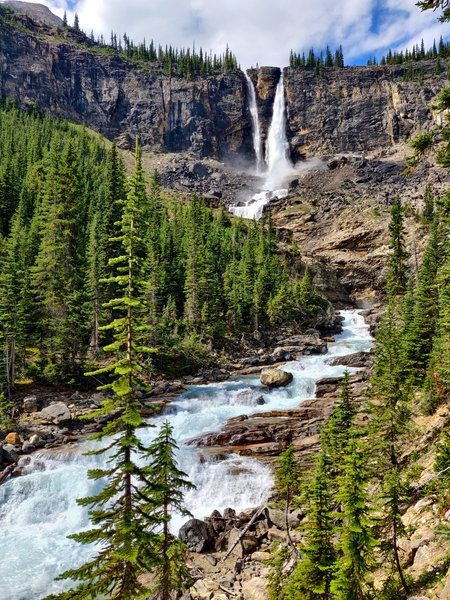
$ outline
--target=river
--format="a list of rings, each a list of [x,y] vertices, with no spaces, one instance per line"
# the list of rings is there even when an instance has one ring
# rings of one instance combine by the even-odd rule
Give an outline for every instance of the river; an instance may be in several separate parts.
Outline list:
[[[234,455],[222,461],[200,461],[198,449],[184,444],[187,440],[207,432],[219,430],[229,417],[273,410],[296,408],[304,400],[313,397],[315,383],[318,379],[342,375],[346,367],[327,365],[329,358],[371,349],[372,339],[362,316],[355,310],[342,311],[344,330],[329,347],[327,354],[304,358],[284,364],[282,369],[294,373],[294,382],[287,387],[266,392],[260,385],[258,377],[244,377],[220,383],[192,387],[172,402],[165,413],[151,420],[158,427],[166,418],[173,424],[175,437],[180,445],[178,457],[179,465],[198,488],[185,495],[186,507],[198,518],[203,518],[216,509],[231,507],[239,511],[265,502],[269,496],[273,479],[269,467],[254,459]],[[67,582],[55,582],[53,578],[66,569],[82,564],[91,556],[93,549],[67,539],[67,535],[89,527],[88,510],[77,505],[76,499],[94,493],[100,483],[87,480],[86,470],[95,466],[105,457],[86,456],[82,453],[95,445],[92,441],[81,441],[67,450],[41,451],[33,454],[25,475],[9,481],[0,487],[0,600],[38,600],[47,594],[59,592],[67,587]],[[142,440],[148,443],[158,428],[149,428],[142,431]],[[175,516],[171,527],[176,531],[185,519]],[[256,399],[263,393],[265,404],[257,404]],[[255,394],[242,394],[242,390],[254,390]]]

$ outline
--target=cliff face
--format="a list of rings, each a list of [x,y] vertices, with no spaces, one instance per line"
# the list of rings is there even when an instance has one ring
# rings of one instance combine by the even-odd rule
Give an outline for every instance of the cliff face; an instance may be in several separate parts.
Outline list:
[[[23,106],[36,103],[42,108],[55,114],[87,125],[110,139],[117,139],[123,147],[131,147],[137,134],[144,148],[155,150],[182,151],[189,150],[200,156],[223,158],[251,154],[251,121],[248,109],[247,88],[243,73],[216,75],[188,80],[169,77],[156,71],[147,70],[120,57],[101,53],[54,36],[55,30],[43,25],[38,26],[26,16],[20,18],[29,32],[2,23],[0,34],[0,96],[16,100]]]
[[[325,69],[323,78],[314,75],[312,69],[285,68],[284,72],[285,90],[287,101],[287,130],[293,158],[297,159],[315,155],[329,155],[339,152],[368,151],[389,146],[407,139],[420,122],[425,127],[433,121],[432,111],[427,107],[445,85],[447,77],[444,72],[439,76],[435,74],[435,60],[414,63],[415,81],[403,82],[403,75],[410,65],[335,68]],[[423,85],[418,82],[418,75],[422,68],[424,77]]]
[[[137,134],[144,148],[159,151],[190,151],[198,156],[223,159],[239,157],[253,158],[251,127],[246,80],[242,72],[195,78],[187,80],[162,74],[158,65],[142,66],[97,48],[82,32],[58,29],[42,23],[38,24],[26,15],[19,15],[22,29],[3,22],[0,31],[0,96],[18,100],[21,105],[35,104],[57,115],[85,123],[110,139],[117,139],[121,147],[132,147]],[[428,105],[446,83],[446,72],[435,76],[435,60],[414,64],[416,81],[402,82],[409,65],[374,67],[325,68],[323,77],[316,76],[311,69],[285,68],[284,73],[286,101],[287,131],[293,159],[334,154],[340,152],[369,151],[386,147],[408,138],[419,122],[426,129],[433,117]],[[262,137],[264,146],[271,120],[276,87],[282,72],[276,66],[249,70],[249,75],[255,85]],[[423,84],[418,83],[418,75],[422,68]]]

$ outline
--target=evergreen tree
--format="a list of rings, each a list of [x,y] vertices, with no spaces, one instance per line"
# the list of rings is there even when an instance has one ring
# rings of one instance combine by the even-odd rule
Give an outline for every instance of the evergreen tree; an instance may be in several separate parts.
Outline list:
[[[417,286],[414,296],[414,304],[411,323],[406,333],[405,344],[409,367],[416,369],[416,375],[420,377],[417,369],[422,369],[422,378],[429,361],[432,349],[433,339],[436,329],[438,314],[438,291],[436,283],[436,278],[441,261],[441,247],[439,227],[435,218],[432,228],[430,239],[424,254],[423,262],[419,272]]]
[[[409,590],[399,556],[398,541],[403,532],[401,517],[401,505],[405,498],[405,480],[398,463],[404,442],[410,429],[410,389],[404,377],[405,367],[399,305],[395,298],[390,298],[385,316],[377,331],[375,354],[376,359],[371,391],[373,402],[371,410],[372,416],[370,442],[372,455],[376,458],[376,471],[382,482],[383,491],[380,499],[382,515],[381,526],[381,534],[384,538],[383,549],[386,557],[391,558],[406,594]]]
[[[289,520],[289,511],[293,498],[299,494],[301,487],[301,473],[298,464],[295,459],[292,443],[285,451],[281,453],[277,463],[277,467],[275,471],[275,476],[274,487],[280,500],[284,504],[285,520],[285,524],[289,544],[293,549],[295,546],[290,535]]]
[[[298,288],[296,291],[296,300],[300,309],[309,316],[315,316],[323,307],[324,309],[327,304],[324,298],[318,294],[312,283],[310,276],[308,267],[306,267],[304,275]]]
[[[22,207],[20,206],[13,220],[10,236],[5,242],[3,256],[0,256],[0,322],[3,332],[3,345],[6,389],[8,393],[15,385],[17,366],[24,368],[26,357],[26,348],[33,339],[33,301],[30,289],[30,277],[28,259],[28,229],[24,220]]]
[[[335,499],[342,505],[342,512],[339,516],[343,522],[339,530],[340,538],[339,545],[340,555],[336,563],[336,568],[331,585],[332,597],[336,600],[365,600],[367,596],[366,575],[375,568],[373,549],[376,543],[372,535],[373,526],[369,516],[368,490],[367,492],[368,479],[367,458],[356,438],[356,433],[354,429],[349,434],[349,441],[346,447],[346,454],[344,458],[343,473],[338,479],[339,489]]]
[[[350,375],[347,369],[342,380],[340,395],[338,401],[334,404],[333,409],[322,430],[321,441],[322,446],[325,447],[333,467],[335,475],[339,474],[347,452],[347,446],[351,438],[353,430],[353,425],[356,414],[356,408],[352,400],[351,391]]]
[[[34,289],[40,304],[42,331],[44,341],[46,372],[49,377],[61,377],[65,373],[77,373],[79,366],[76,361],[81,349],[86,342],[87,335],[83,281],[80,276],[82,272],[84,241],[80,231],[77,227],[77,218],[81,212],[79,183],[77,164],[73,143],[69,140],[62,154],[61,163],[57,157],[58,147],[53,148],[52,164],[47,183],[42,212],[43,218],[40,247],[35,266],[32,268]],[[61,366],[63,372],[54,374],[55,363]]]
[[[408,268],[407,264],[408,254],[405,249],[405,231],[403,221],[403,210],[399,196],[397,196],[394,201],[391,208],[391,220],[389,224],[390,242],[389,246],[390,250],[388,261],[387,290],[388,294],[392,296],[401,295],[405,292],[408,279]]]
[[[437,279],[438,297],[438,310],[439,310],[436,328],[436,335],[433,341],[432,360],[432,366],[435,368],[439,394],[443,399],[450,390],[450,259],[449,255]]]
[[[323,451],[318,457],[312,481],[306,492],[306,511],[308,519],[306,526],[306,540],[301,550],[303,558],[294,571],[286,585],[285,596],[286,600],[295,600],[299,598],[306,600],[331,600],[331,584],[335,560],[335,550],[333,542],[333,527],[331,509],[331,502],[327,468],[328,459]]]
[[[91,507],[89,513],[94,529],[69,536],[81,543],[96,543],[101,545],[101,551],[90,561],[82,566],[65,572],[59,578],[83,582],[78,586],[56,596],[52,595],[45,600],[84,600],[90,597],[106,596],[113,599],[130,600],[152,592],[138,577],[141,573],[158,565],[161,559],[156,549],[158,537],[154,530],[161,520],[151,509],[153,503],[151,492],[156,493],[156,488],[149,483],[146,469],[138,466],[135,459],[147,453],[136,434],[136,428],[143,425],[139,410],[139,401],[135,392],[137,386],[142,386],[142,367],[138,356],[147,350],[140,342],[142,331],[141,304],[140,295],[143,286],[140,279],[141,263],[139,256],[139,247],[142,242],[137,233],[141,212],[139,152],[137,147],[135,173],[130,181],[127,199],[123,207],[120,238],[124,254],[110,259],[117,267],[116,280],[122,292],[121,297],[113,299],[109,303],[120,315],[105,327],[114,330],[114,342],[104,349],[108,352],[114,352],[118,358],[114,363],[92,373],[96,375],[108,373],[115,377],[113,383],[103,386],[112,388],[114,396],[106,400],[96,416],[111,414],[115,415],[95,438],[102,440],[106,436],[114,435],[108,446],[91,453],[96,454],[111,453],[108,459],[109,468],[90,470],[89,477],[95,480],[106,478],[107,483],[99,494],[79,500],[80,505]],[[134,480],[141,482],[141,487],[135,485]]]
[[[178,469],[175,457],[177,446],[172,436],[173,427],[166,421],[161,428],[159,434],[149,446],[146,459],[150,461],[147,476],[150,486],[149,494],[152,498],[150,510],[161,519],[163,530],[158,539],[157,550],[161,557],[161,565],[157,567],[155,574],[157,583],[153,591],[162,600],[170,600],[172,592],[182,590],[190,584],[190,575],[185,563],[184,553],[185,547],[178,539],[170,534],[168,528],[172,512],[176,512],[185,516],[193,516],[183,507],[183,491],[196,487],[186,479],[186,474]],[[142,493],[146,494],[145,488]]]
[[[432,190],[430,184],[425,187],[424,198],[424,207],[422,212],[422,216],[426,224],[432,224],[434,219],[434,200]]]

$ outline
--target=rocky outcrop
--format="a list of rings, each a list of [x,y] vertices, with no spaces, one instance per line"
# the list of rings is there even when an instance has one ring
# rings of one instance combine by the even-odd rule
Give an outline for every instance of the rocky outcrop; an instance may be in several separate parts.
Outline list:
[[[246,82],[243,72],[193,78],[189,80],[163,75],[160,63],[139,64],[103,51],[81,32],[58,28],[58,21],[53,25],[35,22],[28,15],[19,15],[20,29],[3,22],[0,33],[0,96],[16,100],[23,106],[36,105],[55,114],[87,125],[125,148],[133,146],[137,134],[145,150],[178,152],[190,151],[201,157],[253,159],[252,135]],[[353,151],[367,151],[388,146],[408,137],[418,122],[425,128],[434,120],[428,105],[445,84],[446,74],[435,75],[435,61],[424,61],[413,65],[417,71],[423,69],[423,83],[402,80],[407,65],[335,68],[325,69],[323,77],[319,77],[310,69],[285,68],[284,73],[288,136],[294,159]],[[274,96],[281,72],[278,67],[263,67],[247,72],[255,85],[262,136],[264,144],[272,117]]]
[[[236,155],[252,155],[251,122],[248,108],[246,78],[242,72],[194,78],[190,81],[176,77],[168,77],[160,72],[161,65],[152,63],[149,67],[130,62],[118,56],[96,51],[89,39],[80,32],[74,41],[72,31],[59,30],[42,24],[38,25],[27,16],[20,16],[24,29],[15,28],[3,22],[0,31],[0,96],[18,101],[23,106],[37,105],[43,109],[79,123],[83,122],[109,139],[117,139],[121,147],[132,147],[137,134],[144,149],[178,152],[190,150],[197,155],[232,159]],[[68,36],[66,40],[55,37],[56,33]]]
[[[292,443],[297,460],[303,469],[309,468],[320,447],[319,441],[321,425],[330,413],[338,395],[338,389],[341,377],[321,379],[316,385],[316,398],[302,402],[299,409],[271,411],[247,416],[243,415],[229,419],[221,431],[209,433],[190,440],[189,444],[204,448],[204,453],[207,458],[214,456],[218,461],[232,452],[244,456],[251,456],[272,463],[288,445]],[[362,397],[366,384],[364,376],[361,374],[351,375],[352,391],[355,397]]]
[[[64,402],[55,402],[41,411],[41,418],[42,422],[47,423],[52,423],[58,425],[71,420],[71,416],[70,412],[67,406]]]
[[[287,102],[287,126],[292,155],[295,159],[335,154],[341,152],[367,151],[390,146],[409,137],[419,122],[425,128],[433,122],[433,113],[428,107],[435,96],[445,87],[447,76],[443,69],[441,75],[435,75],[435,60],[429,60],[413,64],[418,75],[422,68],[424,79],[422,85],[417,81],[403,81],[404,74],[409,68],[409,64],[365,67],[325,68],[323,77],[316,76],[311,68],[284,68],[284,79]]]
[[[211,532],[204,521],[197,519],[191,519],[183,525],[179,532],[179,537],[191,551],[202,552],[210,548],[214,541]]]

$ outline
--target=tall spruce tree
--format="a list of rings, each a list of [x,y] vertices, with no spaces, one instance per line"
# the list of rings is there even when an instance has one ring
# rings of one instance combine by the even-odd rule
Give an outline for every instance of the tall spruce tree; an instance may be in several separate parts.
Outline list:
[[[156,548],[161,557],[161,563],[154,572],[156,584],[152,591],[162,600],[170,600],[173,592],[179,592],[190,584],[191,580],[189,571],[185,563],[185,547],[183,543],[169,532],[169,524],[172,514],[176,512],[184,516],[193,516],[185,509],[183,500],[184,492],[195,487],[187,478],[186,474],[178,468],[175,456],[177,446],[173,436],[173,428],[166,420],[154,441],[149,445],[146,460],[149,461],[147,478],[150,486],[149,495],[151,499],[150,511],[157,515],[161,519],[162,525],[162,532],[159,536]],[[144,487],[143,494],[148,493]]]
[[[408,271],[407,260],[409,255],[405,248],[405,231],[403,221],[403,210],[400,197],[396,196],[391,208],[391,220],[389,224],[390,241],[389,245],[390,251],[388,258],[387,293],[392,296],[404,294],[408,280]]]
[[[332,471],[337,476],[341,470],[347,450],[347,446],[351,437],[354,433],[353,425],[357,410],[352,399],[351,391],[350,372],[346,370],[342,379],[340,395],[338,401],[334,404],[333,409],[322,430],[321,441],[322,446],[325,447],[330,459]]]
[[[77,225],[81,197],[77,161],[73,142],[69,140],[62,153],[61,162],[58,157],[59,147],[55,145],[52,152],[52,162],[47,181],[42,211],[41,240],[35,265],[32,269],[34,289],[40,306],[40,314],[44,351],[44,362],[49,376],[60,378],[69,377],[80,370],[77,361],[80,351],[86,343],[87,330],[86,325],[86,310],[83,271],[84,238]],[[61,370],[54,374],[55,364]]]
[[[328,476],[328,458],[323,451],[318,457],[312,481],[306,492],[306,506],[307,522],[305,528],[306,541],[300,550],[303,557],[291,576],[285,588],[285,599],[290,600],[296,600],[300,598],[307,600],[331,600],[331,586],[336,552],[333,540],[333,519],[331,511],[331,505],[330,488]]]
[[[416,289],[414,295],[414,301],[411,321],[404,341],[409,365],[421,380],[424,376],[431,354],[434,334],[436,330],[439,309],[438,305],[438,287],[436,283],[436,279],[442,260],[442,247],[440,231],[436,217],[431,229],[430,239],[424,254],[422,265],[419,271]]]
[[[400,467],[400,457],[403,445],[410,429],[410,387],[405,377],[404,355],[399,305],[395,298],[390,298],[387,310],[382,322],[377,331],[375,355],[376,359],[371,391],[372,401],[372,416],[370,442],[373,454],[376,458],[376,472],[380,478],[383,492],[380,497],[380,508],[382,515],[380,526],[380,533],[384,538],[383,550],[398,576],[406,594],[409,590],[400,560],[398,542],[404,530],[401,518],[401,504],[405,497],[405,478]]]
[[[106,479],[106,484],[99,494],[78,500],[81,505],[90,507],[89,516],[95,528],[69,536],[83,544],[97,543],[102,548],[94,558],[81,567],[67,571],[58,578],[83,582],[78,586],[58,595],[50,595],[46,600],[84,600],[89,598],[104,597],[120,600],[132,600],[150,593],[151,589],[139,577],[143,571],[149,571],[162,561],[157,549],[158,536],[154,529],[162,520],[151,510],[154,504],[151,494],[158,491],[149,482],[146,468],[138,466],[136,460],[147,452],[135,432],[143,423],[139,410],[140,405],[135,388],[143,385],[140,355],[148,350],[141,342],[143,324],[141,295],[143,283],[141,279],[142,266],[139,252],[142,241],[138,234],[143,201],[140,182],[142,177],[139,158],[139,149],[136,145],[136,166],[134,176],[130,179],[127,198],[123,205],[120,240],[122,244],[122,254],[111,259],[117,270],[116,281],[122,294],[108,303],[118,315],[106,328],[114,330],[114,342],[103,349],[118,356],[113,363],[92,373],[96,375],[111,374],[115,379],[104,387],[112,389],[114,395],[106,400],[96,415],[114,414],[113,418],[95,438],[101,440],[106,436],[113,436],[107,446],[91,453],[103,455],[108,453],[108,467],[89,471],[89,477],[95,480]]]
[[[357,438],[356,432],[354,427],[348,432],[349,440],[345,447],[346,454],[344,458],[343,473],[338,479],[339,490],[335,497],[342,507],[342,513],[339,515],[342,523],[339,529],[339,542],[338,547],[340,554],[336,562],[336,566],[331,585],[332,596],[334,600],[364,600],[368,599],[366,578],[368,573],[374,569],[375,563],[373,550],[376,543],[372,534],[373,524],[370,518],[370,512],[367,489],[369,473],[367,466],[367,456]]]
[[[289,517],[289,512],[293,499],[300,493],[301,487],[301,474],[298,463],[295,458],[292,444],[290,444],[286,450],[282,452],[277,462],[277,467],[275,471],[275,477],[274,486],[280,500],[278,503],[284,505],[285,521],[285,525],[289,544],[292,548],[296,549],[290,534]]]

